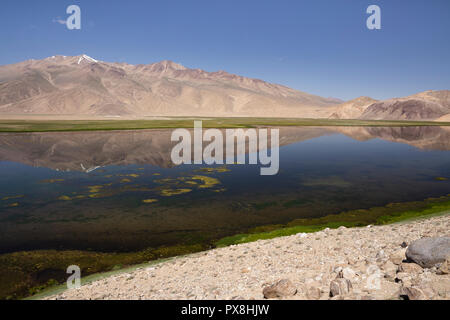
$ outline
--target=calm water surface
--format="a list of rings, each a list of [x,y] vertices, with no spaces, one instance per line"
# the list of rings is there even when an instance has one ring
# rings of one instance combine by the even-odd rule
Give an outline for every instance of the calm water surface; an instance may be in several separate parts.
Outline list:
[[[173,145],[170,141],[171,130],[21,134],[0,134],[0,253],[41,249],[75,249],[107,252],[134,251],[149,247],[207,241],[244,231],[256,226],[289,222],[297,218],[324,216],[348,210],[383,205],[393,202],[418,200],[450,193],[450,176],[450,127],[372,128],[305,128],[280,128],[280,170],[277,176],[259,176],[260,167],[251,165],[203,166],[185,165],[174,167],[170,160],[170,152]]]

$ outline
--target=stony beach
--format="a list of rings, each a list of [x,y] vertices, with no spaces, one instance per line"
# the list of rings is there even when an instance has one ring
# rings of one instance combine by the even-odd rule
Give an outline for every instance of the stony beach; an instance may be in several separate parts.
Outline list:
[[[389,299],[450,300],[450,280],[449,269],[450,247],[450,214],[390,225],[353,228],[326,229],[315,233],[302,233],[290,236],[226,247],[172,259],[168,261],[101,279],[76,289],[72,289],[45,299],[193,299],[197,300],[210,299],[299,299],[350,299],[354,300]]]

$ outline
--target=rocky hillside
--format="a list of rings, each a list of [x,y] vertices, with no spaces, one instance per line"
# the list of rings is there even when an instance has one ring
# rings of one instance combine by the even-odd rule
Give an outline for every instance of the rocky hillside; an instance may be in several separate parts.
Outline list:
[[[369,106],[378,101],[368,97],[358,97],[358,98],[345,102],[336,107],[334,112],[330,116],[331,119],[356,119],[360,117],[365,111]]]
[[[367,107],[360,117],[360,119],[383,120],[436,120],[450,114],[450,90],[444,90],[442,91],[429,91],[406,97],[387,100],[374,103]]]
[[[0,66],[0,114],[45,115],[78,115],[135,117],[158,116],[239,116],[298,117],[326,117],[329,113],[328,108],[342,102],[332,98],[324,98],[260,80],[247,78],[222,71],[208,72],[198,69],[190,69],[169,60],[147,65],[135,65],[99,61],[86,55],[72,57],[60,56],[49,57],[43,60],[30,60],[12,65]]]
[[[344,227],[307,234],[301,233],[296,235],[217,249],[176,259],[130,272],[113,276],[48,298],[53,299],[275,299],[356,299],[368,300],[377,299],[427,299],[450,300],[450,233],[450,215],[392,225],[348,229]]]
[[[375,120],[426,120],[449,121],[450,117],[450,90],[443,90],[441,91],[427,91],[410,96],[401,98],[395,98],[381,101],[377,101],[368,97],[362,97],[346,102],[335,107],[333,112],[331,113],[330,118],[337,119],[352,119]]]

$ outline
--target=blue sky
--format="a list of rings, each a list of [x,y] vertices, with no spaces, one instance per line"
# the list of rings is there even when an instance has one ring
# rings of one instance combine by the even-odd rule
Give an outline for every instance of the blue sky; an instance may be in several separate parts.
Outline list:
[[[290,0],[225,0],[157,0],[128,1],[106,0],[38,0],[2,0],[0,11],[0,64],[9,64],[32,58],[39,59],[57,54],[76,55],[83,53],[104,61],[121,61],[134,64],[147,63],[168,59],[192,68],[200,68],[209,71],[225,70],[232,73],[286,85],[296,89],[327,97],[331,96],[347,100],[364,95],[379,99],[403,96],[431,89],[450,89],[450,1],[446,0],[390,0],[384,1],[366,0]],[[54,19],[67,19],[66,8],[72,4],[80,5],[82,13],[82,30],[69,30]],[[372,4],[380,5],[382,17],[382,30],[368,30],[366,26],[366,8]]]

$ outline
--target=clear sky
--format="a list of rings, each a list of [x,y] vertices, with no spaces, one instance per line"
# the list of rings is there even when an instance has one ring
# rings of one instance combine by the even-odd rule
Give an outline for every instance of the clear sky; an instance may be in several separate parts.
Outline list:
[[[364,95],[379,99],[403,96],[431,89],[450,89],[450,0],[368,0],[270,0],[135,0],[131,1],[105,0],[2,0],[0,8],[0,64],[9,64],[32,58],[39,59],[54,55],[77,55],[85,53],[99,60],[146,64],[168,59],[192,68],[199,68],[209,71],[225,70],[232,73],[286,85],[296,89],[327,97],[336,97],[347,100]],[[66,8],[73,3],[81,7],[82,30],[70,30],[56,20],[67,19]],[[368,30],[366,26],[367,8],[371,3],[381,7],[381,30]]]

